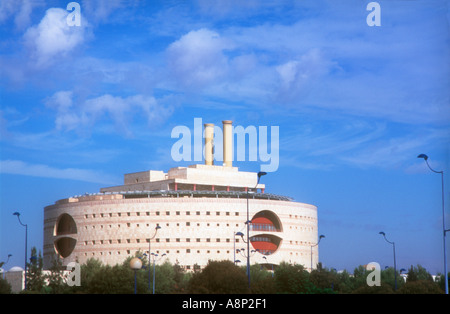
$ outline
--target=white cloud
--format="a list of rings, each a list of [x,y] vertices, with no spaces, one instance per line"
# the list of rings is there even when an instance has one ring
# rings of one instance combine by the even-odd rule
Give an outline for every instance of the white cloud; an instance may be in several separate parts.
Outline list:
[[[85,42],[87,34],[87,30],[88,23],[86,19],[82,20],[81,26],[69,26],[67,22],[68,11],[58,8],[51,8],[47,10],[45,15],[38,25],[29,28],[24,35],[25,44],[29,51],[31,58],[35,62],[37,67],[47,66],[53,62],[55,58],[66,56],[75,49]]]
[[[73,91],[59,91],[44,101],[47,107],[56,110],[55,126],[57,130],[70,131],[75,130],[83,133],[92,128],[94,124],[104,119],[109,119],[113,122],[120,132],[127,136],[131,136],[132,132],[129,129],[130,120],[140,115],[144,117],[148,125],[153,125],[165,120],[172,112],[171,106],[160,105],[154,97],[139,94],[127,97],[114,96],[107,94],[86,100],[75,104]]]
[[[84,169],[70,168],[60,169],[41,164],[31,164],[17,160],[2,160],[0,163],[0,173],[7,174],[12,174],[29,176],[49,178],[64,179],[75,180],[94,183],[111,184],[111,182],[118,182],[118,179],[109,175],[106,175],[98,171]]]
[[[298,102],[299,98],[308,92],[312,87],[314,83],[317,83],[318,79],[327,74],[332,66],[334,62],[325,58],[319,49],[312,49],[298,58],[287,62],[276,67],[276,70],[280,78],[280,85],[277,98],[282,101],[292,102],[293,101]]]
[[[169,68],[174,78],[183,86],[200,86],[214,82],[220,78],[224,77],[228,71],[229,63],[228,57],[224,53],[224,51],[233,47],[230,41],[223,38],[216,32],[206,29],[201,29],[196,31],[192,31],[182,37],[170,45],[167,50]]]

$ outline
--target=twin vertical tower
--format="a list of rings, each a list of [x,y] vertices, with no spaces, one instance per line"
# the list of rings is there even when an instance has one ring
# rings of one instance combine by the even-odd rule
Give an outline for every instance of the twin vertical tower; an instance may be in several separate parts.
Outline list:
[[[223,125],[223,166],[228,167],[232,167],[233,151],[233,143],[232,122],[233,121],[229,120],[222,121]],[[210,123],[204,124],[205,132],[205,165],[214,165],[214,124]]]

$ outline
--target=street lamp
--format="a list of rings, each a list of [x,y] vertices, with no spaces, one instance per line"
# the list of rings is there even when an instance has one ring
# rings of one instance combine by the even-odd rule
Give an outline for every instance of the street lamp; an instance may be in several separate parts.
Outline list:
[[[134,294],[138,293],[137,292],[137,280],[136,276],[137,270],[141,269],[142,267],[142,262],[140,258],[136,257],[132,259],[131,259],[130,263],[130,267],[133,271],[134,269]]]
[[[158,223],[155,228],[155,230],[153,236],[149,238],[149,261],[148,282],[148,289],[150,292],[150,286],[151,276],[150,265],[151,247],[151,240],[156,237],[157,231],[161,228]]]
[[[12,255],[13,254],[8,254],[6,262],[0,262],[0,268],[5,266],[9,261],[9,260]]]
[[[320,235],[319,238],[318,242],[310,247],[311,251],[311,272],[313,269],[313,261],[312,263],[313,257],[313,247],[317,246],[320,242],[321,239],[326,237],[324,235]]]
[[[396,243],[388,241],[384,232],[379,232],[379,234],[383,235],[383,236],[386,241],[387,242],[393,245],[393,249],[394,263],[394,271],[395,287],[394,289],[396,292],[397,288],[397,282],[396,265],[396,259],[395,248],[395,244]]]
[[[249,210],[249,190],[247,186],[247,191],[246,195],[247,199],[247,222],[246,220],[247,228],[247,253],[248,251],[247,260],[247,268],[248,282],[248,286],[250,290],[251,285],[250,272],[250,244],[249,237],[250,227]],[[261,171],[256,175],[258,176],[257,183],[255,186],[255,190],[259,182],[261,177],[267,174],[266,172],[261,172]]]
[[[236,258],[236,236],[244,237],[243,236],[245,235],[241,232],[234,232],[234,251],[233,249],[234,253],[233,260],[236,266],[237,261]]]
[[[273,264],[271,264],[272,272],[272,276],[273,278],[274,274]],[[265,263],[269,264],[267,260],[267,257],[265,256],[263,256],[263,259],[267,262]]]
[[[155,283],[156,277],[155,279],[156,270],[155,266],[156,258],[158,255],[159,254],[151,253],[152,256],[153,254],[153,294],[155,294]],[[160,259],[167,254],[165,253],[160,256]]]
[[[20,219],[20,213],[18,212],[14,212],[13,215],[17,216],[20,224],[25,227],[25,269],[25,277],[24,286],[24,290],[27,290],[27,228],[27,224],[23,224]]]
[[[442,212],[443,234],[443,241],[444,265],[444,269],[445,289],[445,293],[449,295],[448,278],[447,270],[446,251],[446,232],[450,230],[445,228],[445,217],[444,196],[444,171],[436,171],[430,167],[430,166],[427,160],[428,160],[428,156],[425,154],[421,154],[416,157],[419,158],[423,158],[425,161],[428,167],[432,172],[441,174],[442,196]]]

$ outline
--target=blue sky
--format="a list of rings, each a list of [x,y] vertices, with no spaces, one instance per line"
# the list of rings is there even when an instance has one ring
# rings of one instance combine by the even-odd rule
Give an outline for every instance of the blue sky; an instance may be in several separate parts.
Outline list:
[[[446,171],[446,224],[449,229],[450,179],[450,60],[449,41],[450,1],[379,1],[381,25],[369,27],[366,22],[368,1],[201,0],[163,1],[80,1],[81,25],[71,27],[66,23],[68,1],[30,0],[1,0],[0,6],[0,262],[13,254],[6,268],[23,264],[24,229],[11,213],[19,210],[23,222],[29,225],[29,245],[42,249],[43,208],[59,199],[87,192],[98,192],[101,187],[121,184],[124,173],[153,169],[164,170],[193,163],[172,161],[171,146],[177,141],[171,137],[172,128],[181,125],[194,129],[194,118],[219,125],[228,119],[241,126],[279,126],[279,168],[263,178],[267,192],[290,196],[297,201],[318,206],[319,233],[326,236],[320,244],[320,261],[327,267],[352,270],[359,265],[377,261],[381,266],[392,266],[392,247],[377,233],[384,230],[389,240],[396,243],[398,269],[420,264],[433,273],[443,272],[441,177],[431,172],[417,154],[426,153],[433,169]],[[261,160],[234,163],[243,171],[258,171]]]

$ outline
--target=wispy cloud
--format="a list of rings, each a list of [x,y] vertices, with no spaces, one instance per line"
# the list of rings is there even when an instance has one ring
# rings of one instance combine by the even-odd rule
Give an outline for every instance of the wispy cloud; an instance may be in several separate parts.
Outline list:
[[[371,166],[391,168],[392,167],[406,167],[405,172],[411,172],[415,169],[414,162],[416,158],[424,149],[429,150],[436,150],[441,151],[450,144],[450,129],[440,129],[438,130],[430,130],[422,134],[397,135],[373,141],[368,145],[359,149],[350,155],[341,156],[340,159],[351,164],[363,167]]]
[[[343,165],[348,166],[366,168],[383,168],[387,169],[398,168],[402,169],[406,172],[417,172],[414,163],[418,154],[422,151],[444,151],[450,144],[450,127],[419,127],[393,123],[381,122],[376,119],[341,119],[334,121],[325,121],[305,122],[302,126],[291,127],[283,132],[283,136],[280,141],[280,166],[293,166],[308,169],[332,169]],[[302,160],[301,164],[297,160]]]
[[[75,103],[74,99],[74,95],[72,91],[59,91],[50,97],[45,101],[46,106],[56,111],[55,126],[57,130],[66,131],[70,131],[74,130],[83,134],[89,133],[96,123],[107,117],[116,125],[117,131],[126,136],[131,136],[133,135],[129,128],[130,121],[137,115],[142,115],[146,120],[148,126],[162,122],[171,114],[172,110],[169,106],[160,105],[154,97],[142,95],[136,95],[127,97],[115,96],[108,94],[93,98],[88,99],[79,103]]]
[[[4,0],[0,2],[0,25],[3,23],[7,23],[13,19],[16,30],[20,31],[24,29],[30,25],[31,21],[31,13],[36,7],[40,7],[44,5],[44,0]]]
[[[94,183],[109,184],[112,182],[119,182],[121,181],[117,178],[108,174],[103,173],[100,171],[84,169],[70,168],[60,169],[41,164],[32,164],[17,160],[2,160],[0,163],[0,173],[7,174],[12,174],[30,176],[47,178],[51,178],[82,181]]]

